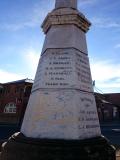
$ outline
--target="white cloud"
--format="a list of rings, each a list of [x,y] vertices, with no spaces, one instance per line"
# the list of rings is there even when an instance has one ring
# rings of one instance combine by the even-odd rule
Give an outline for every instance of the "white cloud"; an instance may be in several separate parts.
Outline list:
[[[26,78],[34,79],[34,78],[36,71],[40,55],[40,53],[39,53],[33,49],[31,48],[24,50],[23,53],[23,58],[22,73],[18,73],[18,74],[11,71],[10,73],[9,71],[2,69],[0,69],[0,83],[2,83],[14,81]]]
[[[108,18],[104,18],[94,17],[95,18],[91,18],[91,21],[94,26],[101,28],[119,28],[120,27],[120,23],[116,21],[111,20],[113,19]]]
[[[116,45],[115,46],[116,49],[120,48],[120,44],[118,44]]]
[[[0,83],[3,83],[13,81],[19,80],[27,77],[23,76],[25,75],[19,74],[18,74],[10,72],[0,69]]]
[[[120,91],[120,64],[116,64],[108,61],[96,61],[98,62],[91,63],[91,69],[93,81],[94,79],[96,82],[96,87],[98,87],[98,88],[103,90],[103,92],[109,92],[111,89],[111,91],[114,90],[112,91],[118,90],[119,87],[119,93]]]
[[[39,27],[44,19],[46,15],[50,9],[50,5],[47,5],[51,3],[46,3],[43,1],[39,2],[41,3],[35,3],[33,7],[34,8],[31,8],[30,12],[28,11],[29,12],[25,15],[24,16],[21,12],[21,17],[17,19],[17,22],[16,20],[17,14],[16,16],[12,15],[11,14],[10,20],[11,18],[14,23],[10,22],[11,23],[6,22],[2,23],[0,27],[0,29],[4,30],[17,31],[21,29],[28,28],[32,28],[37,26]]]
[[[28,68],[29,72],[29,76],[31,76],[32,80],[34,78],[38,64],[39,59],[40,57],[40,53],[33,49],[34,48],[30,48],[25,50],[23,55],[25,56],[23,57],[26,65],[27,65],[26,68]]]
[[[1,27],[0,25],[0,29],[5,30],[16,31],[26,28],[32,28],[36,26],[39,26],[41,21],[41,17],[40,17],[36,15],[37,16],[34,15],[33,17],[29,17],[27,20],[19,21],[21,22],[11,23],[3,23]]]
[[[2,26],[0,27],[3,31],[4,30],[17,31],[21,29],[23,29],[27,27],[34,27],[40,24],[38,22],[31,19],[30,21],[28,20],[29,21],[18,22],[20,23],[16,23],[6,24],[8,23],[2,24]]]

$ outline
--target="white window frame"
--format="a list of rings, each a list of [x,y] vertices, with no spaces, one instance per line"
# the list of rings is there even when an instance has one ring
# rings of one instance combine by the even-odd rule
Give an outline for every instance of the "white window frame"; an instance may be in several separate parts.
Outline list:
[[[7,104],[6,105],[4,109],[4,113],[10,113],[15,114],[16,112],[16,107],[15,103],[11,102]]]

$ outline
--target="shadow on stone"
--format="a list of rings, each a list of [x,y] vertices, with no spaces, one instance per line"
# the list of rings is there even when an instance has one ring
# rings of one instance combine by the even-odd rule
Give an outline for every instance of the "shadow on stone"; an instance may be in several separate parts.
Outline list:
[[[25,137],[22,133],[17,133],[10,137],[9,140],[2,145],[2,151],[0,156],[0,160],[37,160],[35,159],[42,160],[115,160],[115,150],[113,146],[109,144],[108,140],[101,136],[101,137],[94,138],[83,140],[65,140],[45,139],[37,139],[29,138]]]

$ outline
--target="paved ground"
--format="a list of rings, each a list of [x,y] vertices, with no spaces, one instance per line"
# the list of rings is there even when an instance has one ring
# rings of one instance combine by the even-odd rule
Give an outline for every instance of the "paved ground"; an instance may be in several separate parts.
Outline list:
[[[120,147],[120,122],[115,122],[111,123],[107,123],[101,124],[101,126],[102,134],[109,139],[112,144],[119,145]]]
[[[116,145],[119,146],[120,146],[120,122],[114,122],[112,123],[107,123],[101,124],[101,126],[102,134],[109,139],[111,143]],[[120,151],[119,149],[116,153],[116,160],[120,160]]]

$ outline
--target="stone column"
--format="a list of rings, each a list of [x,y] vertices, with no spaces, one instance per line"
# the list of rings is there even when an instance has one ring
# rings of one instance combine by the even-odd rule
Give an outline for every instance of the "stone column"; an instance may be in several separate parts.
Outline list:
[[[77,0],[56,0],[55,8],[57,9],[60,8],[72,8],[77,9]]]
[[[88,31],[91,24],[85,17],[85,16],[78,11],[76,6],[77,0],[56,0],[56,9],[49,13],[44,21],[42,25],[43,30],[46,35],[45,41],[43,47],[42,54],[40,59],[33,86],[31,94],[23,122],[22,126],[21,131],[25,136],[30,137],[36,138],[69,139],[84,139],[99,136],[101,135],[95,100],[93,91],[91,75],[85,33]]]

